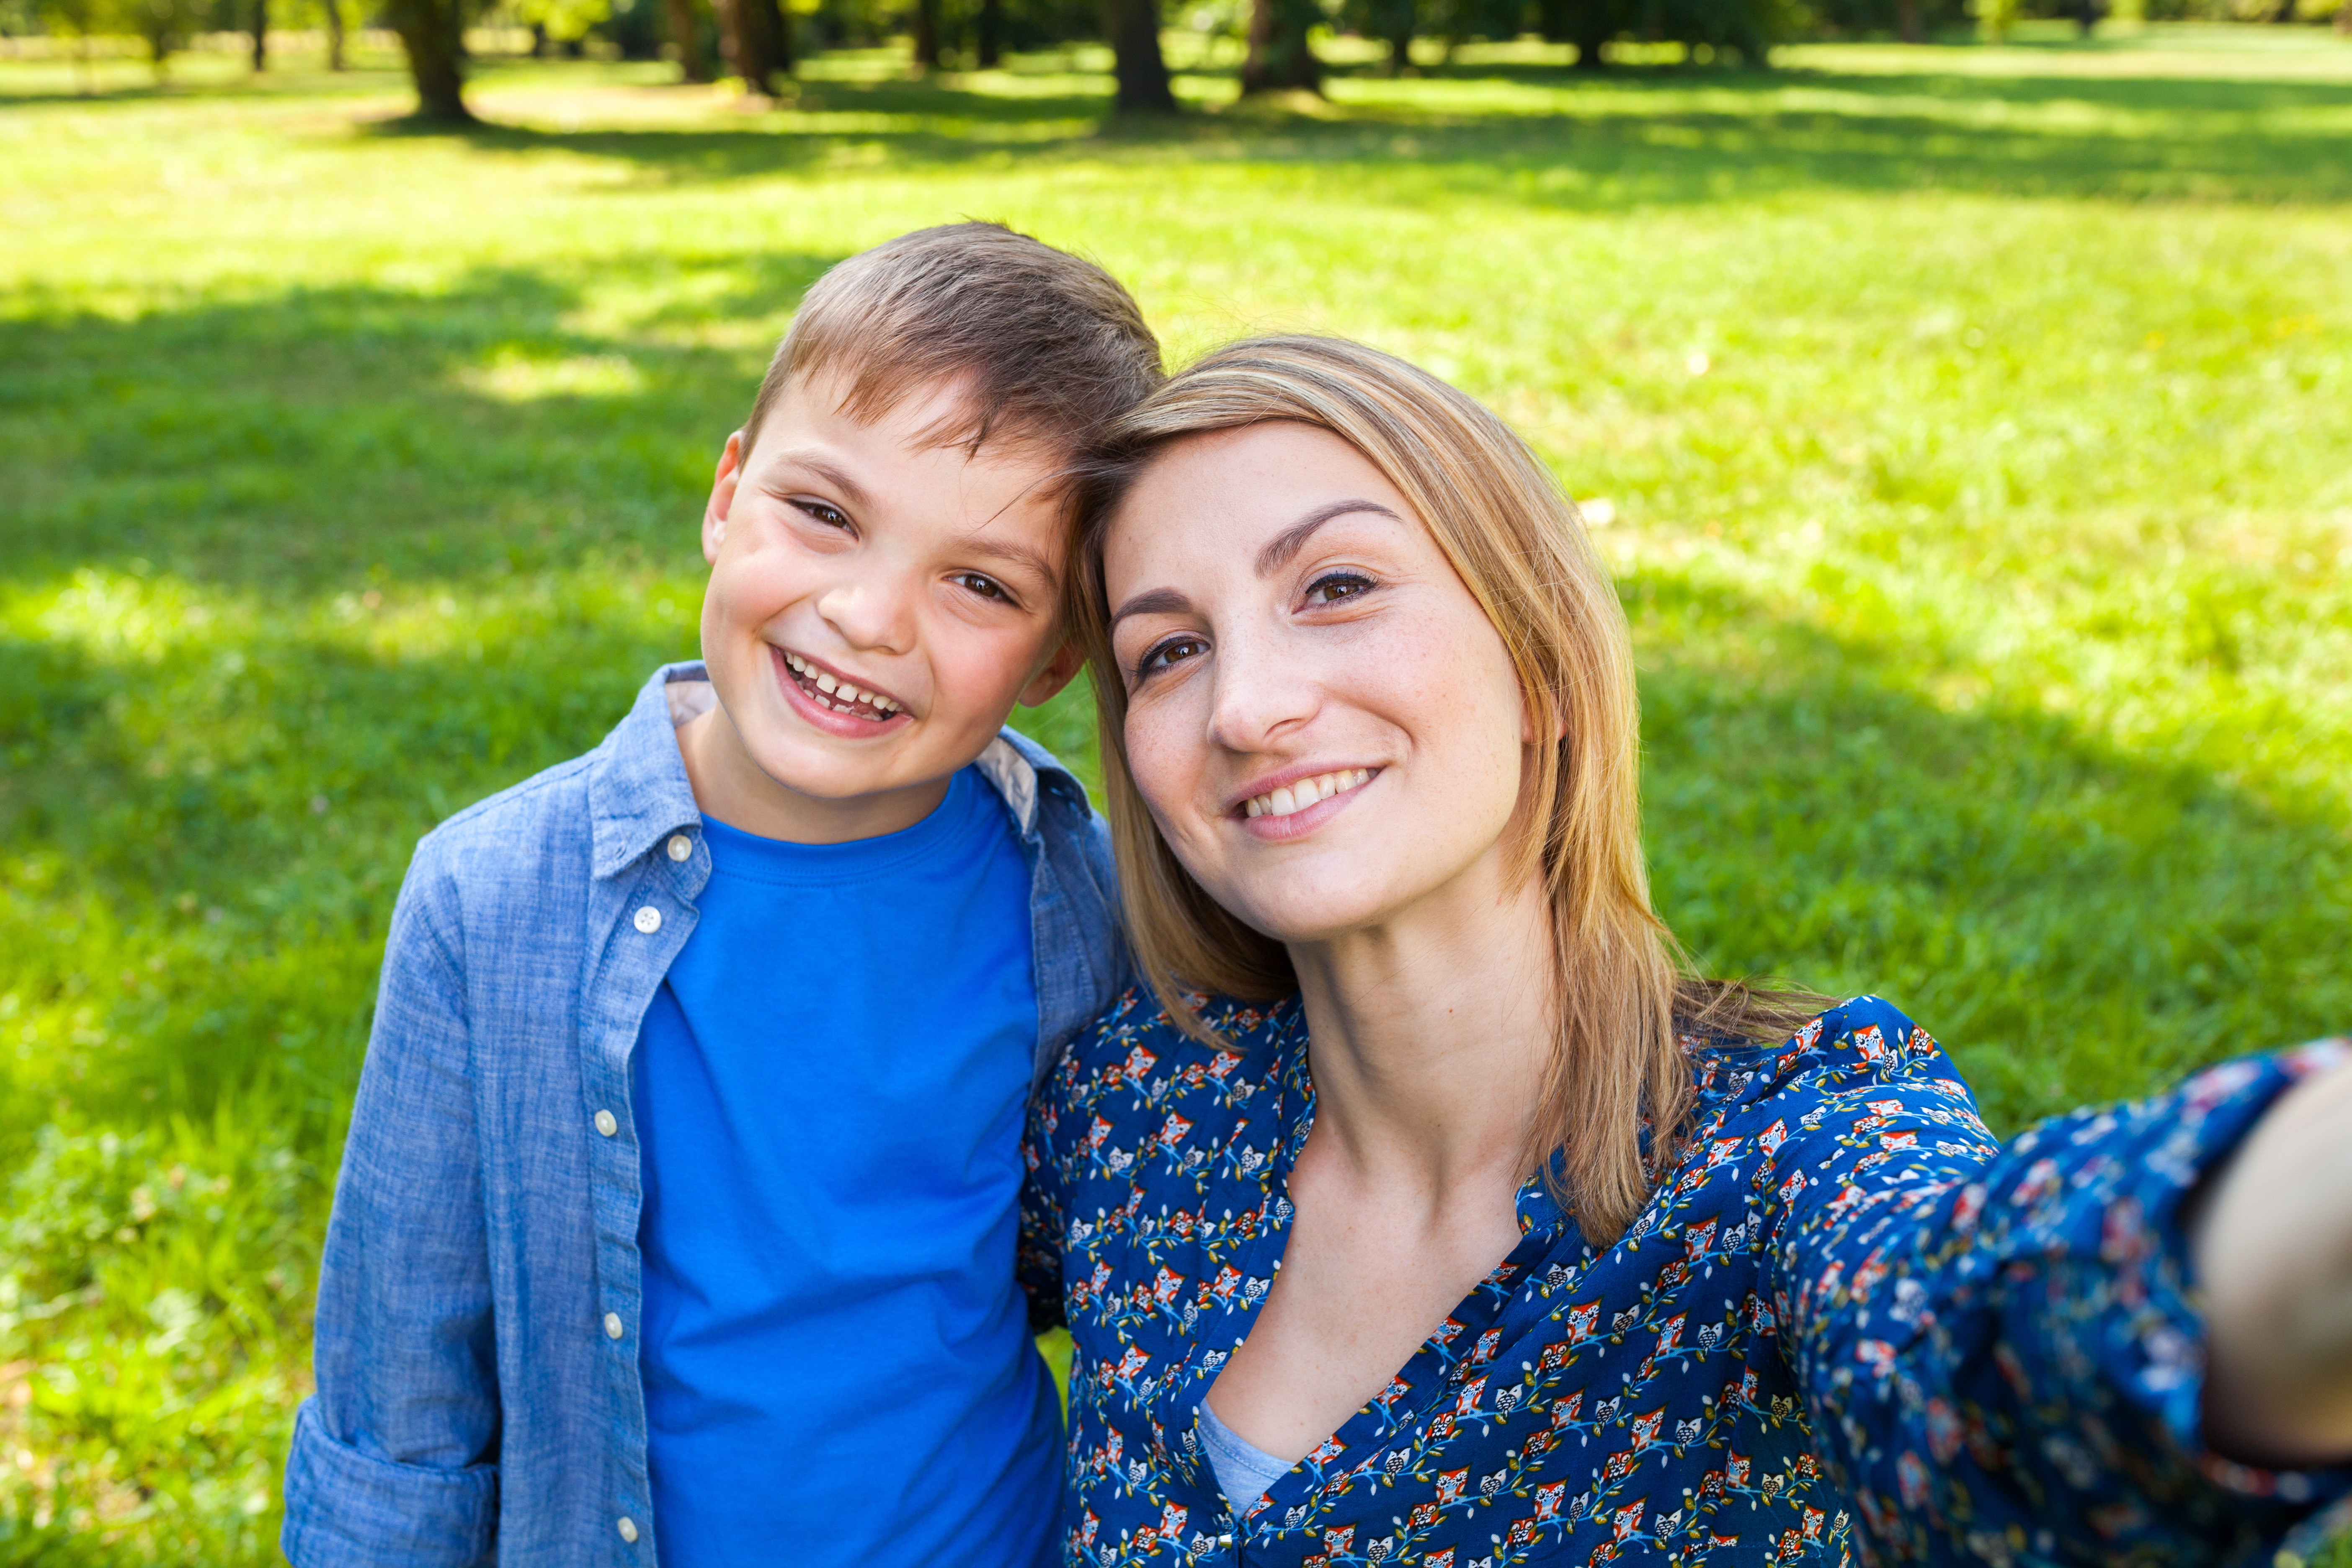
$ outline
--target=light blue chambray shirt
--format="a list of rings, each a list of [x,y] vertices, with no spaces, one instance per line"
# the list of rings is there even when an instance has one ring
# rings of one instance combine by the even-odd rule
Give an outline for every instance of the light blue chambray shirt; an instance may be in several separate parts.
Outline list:
[[[639,1159],[630,1105],[630,1058],[646,1009],[690,933],[710,861],[673,729],[713,701],[702,667],[687,663],[658,670],[600,747],[457,815],[421,841],[392,920],[380,995],[322,1259],[314,1356],[318,1393],[300,1408],[287,1468],[283,1549],[297,1568],[352,1564],[646,1568],[655,1561],[640,1373]],[[977,762],[1011,815],[1030,872],[1038,1075],[1125,984],[1108,837],[1076,782],[1043,750],[1008,729]]]

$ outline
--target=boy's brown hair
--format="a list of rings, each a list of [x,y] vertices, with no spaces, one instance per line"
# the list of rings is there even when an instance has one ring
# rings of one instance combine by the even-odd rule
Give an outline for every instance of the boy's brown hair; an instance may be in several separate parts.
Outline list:
[[[844,386],[841,411],[860,422],[878,417],[906,396],[946,380],[963,384],[956,412],[929,432],[930,439],[975,450],[992,438],[1068,457],[1084,449],[1100,426],[1141,400],[1162,378],[1160,346],[1129,293],[1101,267],[994,223],[967,222],[914,231],[850,258],[831,268],[808,290],[762,381],[742,436],[746,458],[767,416],[794,379],[830,374]]]

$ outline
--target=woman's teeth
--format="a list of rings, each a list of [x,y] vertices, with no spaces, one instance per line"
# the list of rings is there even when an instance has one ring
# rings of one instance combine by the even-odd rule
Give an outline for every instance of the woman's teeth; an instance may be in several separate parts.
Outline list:
[[[1247,817],[1265,816],[1285,816],[1370,781],[1370,770],[1360,768],[1342,771],[1309,778],[1250,799],[1244,804]]]
[[[861,706],[871,711],[886,715],[900,711],[901,704],[875,693],[862,691],[852,684],[816,668],[793,653],[786,652],[784,656],[788,665],[802,682],[804,691],[813,686],[819,700],[825,705],[845,712],[855,712]]]

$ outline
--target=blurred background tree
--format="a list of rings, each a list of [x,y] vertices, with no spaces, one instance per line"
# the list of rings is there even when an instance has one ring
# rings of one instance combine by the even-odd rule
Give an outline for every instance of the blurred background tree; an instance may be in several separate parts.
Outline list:
[[[88,92],[91,87],[89,58],[91,38],[102,30],[108,30],[100,0],[36,0],[35,18],[51,34],[71,38],[75,42],[82,89]]]
[[[1177,108],[1160,39],[1161,18],[1158,0],[1102,0],[1103,31],[1113,46],[1115,82],[1114,112],[1124,115],[1139,113],[1173,114]],[[1001,30],[1005,25],[1003,0],[983,0],[988,26]],[[983,44],[981,65],[994,63],[991,45]]]
[[[1240,72],[1241,92],[1245,96],[1282,90],[1321,91],[1321,66],[1310,45],[1309,31],[1326,20],[1318,0],[1253,0],[1246,35],[1247,52]]]
[[[157,83],[166,80],[169,56],[184,47],[202,19],[194,0],[98,0],[96,16],[102,21],[119,26],[124,33],[136,37],[145,45]]]
[[[418,99],[417,119],[444,123],[470,123],[474,117],[463,100],[463,18],[460,0],[386,0],[383,15],[400,38]]]

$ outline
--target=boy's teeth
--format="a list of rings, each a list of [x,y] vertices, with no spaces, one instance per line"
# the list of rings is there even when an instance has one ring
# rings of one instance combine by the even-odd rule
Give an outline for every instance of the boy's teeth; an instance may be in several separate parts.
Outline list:
[[[1250,817],[1264,816],[1285,816],[1370,781],[1370,770],[1359,768],[1315,776],[1252,798],[1245,803],[1245,815]]]
[[[810,664],[799,656],[787,651],[785,657],[790,668],[830,700],[823,705],[838,711],[854,712],[862,705],[877,713],[887,715],[902,711],[902,704],[878,694],[861,690],[849,681],[839,679]]]

